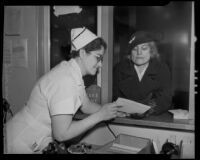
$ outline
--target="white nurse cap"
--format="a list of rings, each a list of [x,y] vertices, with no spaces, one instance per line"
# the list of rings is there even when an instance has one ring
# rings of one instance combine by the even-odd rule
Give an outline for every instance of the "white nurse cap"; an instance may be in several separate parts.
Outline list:
[[[71,30],[71,44],[72,42],[71,50],[77,51],[85,46],[97,38],[99,38],[96,35],[86,28],[84,27],[80,28],[76,28]]]

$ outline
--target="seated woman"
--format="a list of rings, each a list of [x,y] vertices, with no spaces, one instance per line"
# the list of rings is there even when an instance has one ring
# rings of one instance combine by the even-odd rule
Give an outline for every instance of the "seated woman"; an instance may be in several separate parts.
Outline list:
[[[120,97],[128,99],[151,106],[152,108],[149,110],[148,115],[153,114],[157,115],[162,113],[166,111],[170,108],[172,96],[171,91],[171,79],[169,69],[165,63],[161,62],[157,49],[155,42],[155,38],[153,36],[150,32],[141,31],[137,31],[131,38],[129,42],[130,55],[126,58],[120,62],[114,67],[113,76],[113,98],[114,102],[118,97]]]

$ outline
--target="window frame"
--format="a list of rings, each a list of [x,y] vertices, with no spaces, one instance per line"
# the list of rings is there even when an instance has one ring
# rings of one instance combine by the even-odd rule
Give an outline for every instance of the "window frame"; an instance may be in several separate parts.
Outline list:
[[[107,43],[108,47],[107,52],[104,57],[104,59],[101,71],[98,75],[97,78],[97,83],[101,88],[101,104],[103,104],[108,103],[112,101],[112,66],[113,52],[113,10],[114,6],[98,6],[97,15],[97,32],[98,36],[102,36],[102,38],[104,38]],[[195,43],[196,39],[194,31],[194,2],[192,2],[192,23],[191,50],[191,54],[190,75],[190,83],[189,104],[189,115],[190,121],[192,121],[191,125],[194,125],[194,121],[195,119],[194,115],[195,111],[195,93],[196,95],[195,88],[195,62],[194,64]],[[50,7],[48,6],[43,6],[43,15],[42,13],[43,21],[43,38],[42,40],[44,45],[43,46],[43,58],[44,66],[43,64],[44,73],[48,72],[50,69]]]

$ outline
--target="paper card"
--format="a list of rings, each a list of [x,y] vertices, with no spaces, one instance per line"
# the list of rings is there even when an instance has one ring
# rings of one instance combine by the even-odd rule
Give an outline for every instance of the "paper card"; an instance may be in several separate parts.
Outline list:
[[[167,110],[173,114],[174,119],[189,119],[189,112],[186,110],[180,109],[177,109],[173,110]]]
[[[10,64],[14,67],[21,67],[28,68],[28,52],[27,45],[28,45],[27,43],[28,39],[16,39],[12,40],[12,53],[11,57],[12,56],[11,60],[12,64]]]
[[[80,13],[82,10],[83,9],[79,6],[56,6],[52,7],[54,8],[54,13],[56,16],[68,14],[75,13]]]
[[[151,108],[150,106],[139,103],[132,100],[127,99],[123,98],[118,98],[116,102],[118,104],[116,105],[123,106],[118,109],[118,110],[123,112],[130,113],[143,113],[150,109]]]

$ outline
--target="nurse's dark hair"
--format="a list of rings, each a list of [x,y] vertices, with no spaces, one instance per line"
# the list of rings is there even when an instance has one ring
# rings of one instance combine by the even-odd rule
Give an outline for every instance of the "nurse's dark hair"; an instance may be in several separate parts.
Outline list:
[[[90,54],[88,53],[92,51],[100,50],[102,46],[105,50],[107,49],[107,45],[105,41],[100,37],[99,37],[97,38],[88,44],[84,47],[81,49],[83,49],[87,52],[86,53]],[[70,56],[72,58],[78,57],[79,55],[79,50],[77,51],[71,51]]]

